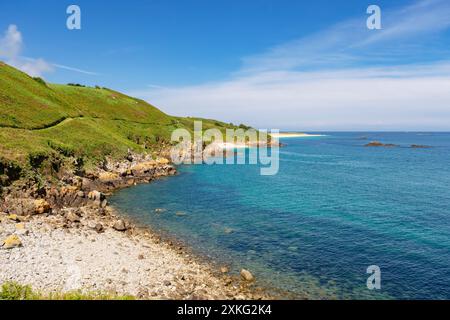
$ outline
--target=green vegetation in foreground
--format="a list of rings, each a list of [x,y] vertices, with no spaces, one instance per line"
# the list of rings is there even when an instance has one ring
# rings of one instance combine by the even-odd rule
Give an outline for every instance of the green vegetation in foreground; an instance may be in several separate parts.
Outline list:
[[[93,293],[83,293],[79,291],[75,291],[63,293],[59,293],[43,294],[39,292],[34,291],[31,286],[25,285],[21,285],[17,283],[13,282],[6,282],[1,286],[0,295],[0,300],[132,300],[136,299],[132,296],[122,296],[109,294],[99,293],[91,292]]]
[[[138,152],[155,152],[162,144],[169,144],[172,131],[178,128],[185,128],[192,132],[194,119],[169,116],[155,107],[139,99],[133,98],[107,88],[49,84],[39,78],[34,78],[0,61],[0,187],[23,176],[32,169],[45,167],[46,175],[59,170],[60,166],[69,159],[75,169],[87,168],[104,160],[106,156],[113,158],[123,157],[129,149]],[[223,131],[227,128],[238,128],[233,125],[213,120],[202,119],[204,129],[218,128]]]

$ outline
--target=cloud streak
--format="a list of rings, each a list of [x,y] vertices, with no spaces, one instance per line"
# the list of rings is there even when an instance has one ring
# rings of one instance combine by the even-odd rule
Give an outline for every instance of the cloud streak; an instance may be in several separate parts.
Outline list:
[[[450,90],[450,62],[443,58],[448,55],[447,48],[434,47],[431,51],[427,41],[428,35],[437,36],[450,27],[450,2],[441,0],[421,0],[409,6],[390,11],[383,11],[383,31],[369,31],[365,26],[365,17],[345,21],[318,33],[277,46],[259,54],[243,58],[242,68],[233,73],[230,80],[194,86],[170,88],[145,88],[131,93],[154,103],[170,113],[177,115],[192,115],[236,122],[244,122],[259,127],[312,130],[450,130]]]

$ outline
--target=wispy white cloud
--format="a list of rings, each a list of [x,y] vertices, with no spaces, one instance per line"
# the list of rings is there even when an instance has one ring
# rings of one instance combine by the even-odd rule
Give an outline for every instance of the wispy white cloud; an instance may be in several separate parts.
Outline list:
[[[147,86],[148,88],[157,89],[166,89],[166,87],[154,84],[148,84]]]
[[[17,26],[15,25],[10,25],[1,39],[0,37],[0,59],[5,59],[6,63],[7,63],[25,72],[31,76],[41,76],[46,73],[54,71],[57,68],[90,75],[99,75],[96,73],[59,64],[48,62],[41,58],[36,59],[36,58],[25,57],[21,56],[24,44],[22,35]]]
[[[382,62],[387,59],[391,62],[400,62],[408,58],[415,57],[424,53],[428,53],[429,48],[421,45],[420,36],[436,33],[450,28],[450,2],[446,0],[421,0],[409,6],[391,10],[382,10],[382,21],[383,29],[374,31],[366,28],[366,16],[362,14],[360,18],[347,20],[309,36],[276,46],[263,53],[243,58],[243,67],[239,72],[258,72],[262,71],[298,68],[319,68],[351,65],[364,62]],[[448,56],[448,51],[441,53]]]
[[[450,27],[450,2],[442,0],[421,0],[409,6],[389,11],[383,10],[383,31],[369,31],[365,26],[366,16],[362,15],[361,19],[348,20],[315,34],[274,47],[263,53],[244,58],[242,68],[233,73],[230,80],[200,85],[171,88],[145,88],[131,93],[154,103],[170,113],[177,115],[192,115],[234,122],[244,122],[260,127],[277,127],[281,129],[336,130],[352,129],[357,130],[450,130],[450,61],[443,59],[446,48],[434,47],[434,51],[425,45],[427,35],[436,35]],[[435,56],[431,59],[417,59],[423,54],[429,58],[432,51]]]
[[[99,73],[94,72],[72,67],[64,65],[58,64],[53,63],[52,65],[57,68],[80,73],[88,75],[99,75]]]

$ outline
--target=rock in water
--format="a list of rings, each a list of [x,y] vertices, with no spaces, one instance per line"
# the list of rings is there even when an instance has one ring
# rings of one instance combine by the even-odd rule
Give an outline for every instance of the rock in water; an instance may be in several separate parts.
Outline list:
[[[10,249],[22,246],[22,243],[20,239],[17,235],[11,235],[4,240],[3,244],[3,248],[6,249]]]
[[[426,145],[422,145],[414,144],[409,147],[419,149],[427,148],[431,148],[431,146]]]
[[[119,220],[114,223],[113,228],[118,231],[126,231],[127,229],[127,228],[124,221],[123,220]]]
[[[251,272],[245,269],[242,269],[240,273],[241,276],[243,280],[248,281],[249,281],[249,282],[254,280],[254,276],[251,273]]]
[[[226,227],[224,230],[225,234],[230,234],[234,232],[235,231],[231,228]]]
[[[378,141],[373,141],[365,145],[365,147],[397,147],[397,145],[393,144],[385,144]]]

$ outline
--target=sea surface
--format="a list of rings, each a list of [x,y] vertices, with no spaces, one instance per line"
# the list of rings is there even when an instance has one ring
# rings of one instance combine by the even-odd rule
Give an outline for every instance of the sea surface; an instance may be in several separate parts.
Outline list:
[[[191,246],[195,252],[222,264],[229,265],[236,275],[242,267],[248,269],[258,278],[258,284],[282,290],[286,298],[391,299],[450,299],[450,133],[339,133],[331,132],[322,137],[280,139],[286,146],[280,149],[280,172],[273,176],[261,176],[259,165],[185,165],[178,167],[179,175],[119,191],[110,200],[112,204],[133,218]],[[372,265],[380,266],[381,273],[381,290],[367,289],[367,268]],[[371,141],[395,144],[399,147],[364,147]],[[411,148],[412,143],[432,147],[420,149]],[[156,208],[166,208],[165,213],[155,213]]]

